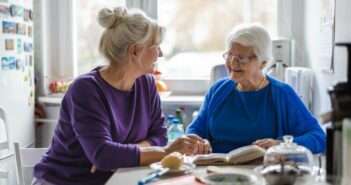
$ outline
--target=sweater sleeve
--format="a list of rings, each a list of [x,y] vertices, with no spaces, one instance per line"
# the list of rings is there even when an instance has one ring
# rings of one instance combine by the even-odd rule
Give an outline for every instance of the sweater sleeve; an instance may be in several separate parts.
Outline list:
[[[288,132],[294,136],[294,142],[300,145],[304,146],[312,151],[312,153],[320,153],[325,152],[326,140],[326,136],[315,117],[313,116],[301,100],[289,85],[287,90],[288,96],[288,100],[287,104],[288,114],[287,118],[288,120]]]
[[[192,123],[188,126],[187,130],[187,134],[194,134],[204,139],[211,139],[209,138],[208,137],[208,112],[209,104],[211,97],[211,91],[210,91],[206,94],[204,102],[199,111],[199,113],[198,115]]]
[[[85,154],[94,166],[101,170],[108,171],[122,167],[130,167],[139,165],[140,152],[138,146],[131,144],[117,143],[112,141],[110,129],[111,125],[107,108],[107,100],[102,98],[99,92],[100,89],[96,87],[96,84],[88,82],[90,80],[80,80],[74,83],[73,83],[69,93],[67,93],[67,101],[70,105],[71,117],[71,122],[76,136]]]
[[[168,141],[167,136],[167,128],[165,124],[165,118],[163,113],[162,113],[160,97],[159,97],[153,77],[149,76],[150,86],[149,85],[150,91],[149,90],[150,94],[151,105],[150,110],[152,110],[151,113],[151,121],[152,123],[150,129],[149,127],[148,135],[146,139],[151,145],[158,146],[164,146],[166,145]]]

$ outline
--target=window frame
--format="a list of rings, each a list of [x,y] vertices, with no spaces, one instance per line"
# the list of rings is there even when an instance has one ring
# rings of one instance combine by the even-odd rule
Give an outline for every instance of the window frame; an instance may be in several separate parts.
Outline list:
[[[210,83],[210,77],[205,77],[187,78],[183,78],[167,77],[167,75],[164,79],[165,83],[168,85],[169,89],[175,92],[174,94],[195,94],[193,95],[205,94],[209,88],[211,84]],[[242,23],[250,23],[252,19],[252,11],[251,6],[252,4],[252,0],[245,0],[243,9],[244,13],[244,22]],[[152,14],[156,14],[157,16],[157,8],[158,8],[157,4],[157,0],[153,0],[156,1],[155,5],[153,6],[157,6],[151,10],[156,12],[151,12]],[[187,83],[192,83],[192,85],[188,86],[187,85],[188,89],[184,89],[185,84],[189,84]],[[278,26],[277,22],[276,20],[277,28]],[[277,2],[277,6],[278,4],[278,0]]]
[[[41,82],[41,91],[45,94],[49,94],[47,86],[49,83],[55,79],[72,79],[78,76],[77,64],[77,53],[75,52],[77,44],[76,32],[77,30],[76,17],[75,13],[77,10],[77,5],[76,1],[66,0],[62,0],[58,1],[39,1],[40,15],[39,23],[42,27],[36,30],[34,34],[41,36],[35,40],[39,41],[40,49],[41,70],[38,72],[43,79]],[[209,84],[209,78],[197,78],[187,79],[167,77],[165,79],[166,83],[170,84],[174,91],[183,91],[187,93],[197,93],[202,94],[207,91]],[[135,7],[144,11],[152,18],[157,19],[157,0],[127,0],[125,5],[129,8]],[[189,82],[194,82],[194,86],[189,86],[190,90],[186,91],[175,84],[184,84]],[[246,14],[251,16],[251,11],[250,7],[253,0],[245,0]],[[55,27],[66,31],[64,32],[57,31],[52,33],[53,27],[52,29],[53,24],[57,24]],[[282,13],[281,11],[277,11],[277,17],[279,18]],[[53,38],[62,44],[53,43],[52,37]],[[60,17],[59,15],[68,15],[64,18]],[[279,30],[281,25],[277,25],[277,29]],[[250,21],[250,19],[245,19],[245,22]],[[276,4],[280,4],[278,0]],[[58,19],[58,22],[53,21]],[[197,87],[195,86],[201,84]]]

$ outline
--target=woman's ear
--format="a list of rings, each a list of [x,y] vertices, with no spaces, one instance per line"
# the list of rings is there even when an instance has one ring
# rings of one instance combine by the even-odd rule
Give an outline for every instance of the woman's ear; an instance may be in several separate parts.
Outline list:
[[[265,61],[261,62],[259,69],[260,68],[262,70],[263,70],[267,63],[268,62]]]
[[[132,57],[133,58],[134,56],[134,58],[138,56],[139,54],[138,48],[136,44],[131,45],[128,49],[128,55]]]

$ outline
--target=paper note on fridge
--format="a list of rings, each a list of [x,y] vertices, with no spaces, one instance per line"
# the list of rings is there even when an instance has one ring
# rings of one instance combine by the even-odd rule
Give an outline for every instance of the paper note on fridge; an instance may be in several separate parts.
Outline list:
[[[236,165],[241,164],[247,164],[254,161],[257,163],[257,160],[261,159],[264,155],[266,150],[258,146],[254,145],[249,145],[247,146],[246,146],[235,149],[228,153],[215,153],[209,154],[197,155],[193,157],[193,163],[197,165],[221,164],[232,164]]]

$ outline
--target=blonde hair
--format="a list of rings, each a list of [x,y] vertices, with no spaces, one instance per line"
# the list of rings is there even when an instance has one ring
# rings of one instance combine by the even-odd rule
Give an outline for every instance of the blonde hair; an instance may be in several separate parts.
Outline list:
[[[126,56],[128,52],[128,48],[133,44],[138,44],[144,47],[151,47],[159,45],[162,42],[164,33],[165,33],[165,28],[159,25],[153,20],[145,15],[145,13],[140,10],[135,9],[129,10],[124,7],[117,7],[112,10],[105,8],[100,10],[98,17],[98,22],[102,27],[106,28],[102,35],[100,39],[99,48],[99,52],[111,62],[120,62],[122,58]]]
[[[266,61],[268,64],[272,59],[272,42],[271,38],[269,34],[263,27],[253,24],[241,24],[243,25],[236,26],[229,34],[226,40],[227,50],[228,52],[231,48],[233,43],[238,43],[245,46],[249,47],[253,47],[252,48],[254,52],[261,61]]]

